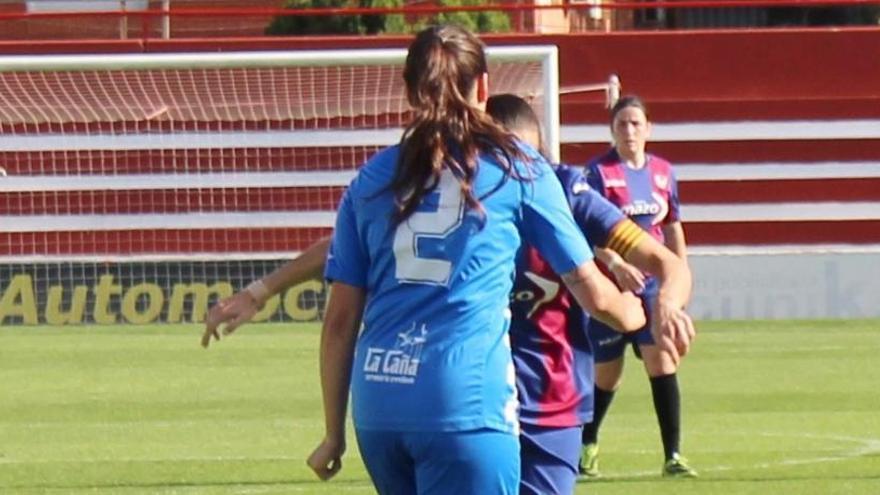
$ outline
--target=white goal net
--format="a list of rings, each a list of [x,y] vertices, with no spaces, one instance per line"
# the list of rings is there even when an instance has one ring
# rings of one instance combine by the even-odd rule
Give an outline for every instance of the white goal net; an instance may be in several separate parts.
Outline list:
[[[369,50],[0,57],[0,168],[0,291],[0,323],[51,323],[199,321],[207,304],[268,271],[332,230],[338,198],[360,164],[378,149],[397,142],[408,112],[401,75],[405,50]],[[501,47],[489,49],[492,92],[520,94],[532,100],[544,123],[550,151],[558,156],[558,85],[555,47]],[[268,319],[312,319],[318,315],[313,300],[323,290],[319,283],[289,291],[269,304],[261,317]]]

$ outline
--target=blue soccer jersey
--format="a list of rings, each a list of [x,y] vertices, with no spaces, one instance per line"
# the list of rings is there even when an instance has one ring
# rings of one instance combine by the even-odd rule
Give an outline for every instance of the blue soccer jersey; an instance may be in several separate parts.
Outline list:
[[[510,333],[521,404],[520,420],[525,423],[549,427],[567,427],[581,425],[592,418],[593,363],[590,345],[586,332],[586,316],[543,257],[532,247],[524,246],[520,256],[511,305],[513,321]],[[567,197],[576,222],[592,246],[604,246],[609,242],[612,232],[625,218],[619,210],[590,187],[581,169],[574,169],[565,165],[557,167],[557,174]]]
[[[363,288],[368,292],[362,327],[357,343],[351,381],[354,424],[360,429],[402,431],[458,431],[488,428],[511,432],[517,431],[517,402],[508,335],[510,320],[508,297],[512,286],[515,256],[522,239],[538,247],[556,272],[564,273],[591,259],[592,253],[574,222],[559,184],[549,166],[535,155],[534,165],[516,165],[521,175],[532,177],[527,181],[509,179],[495,162],[481,158],[472,189],[481,202],[482,211],[465,208],[458,181],[448,171],[411,217],[398,225],[393,224],[394,198],[388,187],[398,162],[399,148],[395,146],[378,153],[362,168],[342,198],[325,274],[327,279]]]

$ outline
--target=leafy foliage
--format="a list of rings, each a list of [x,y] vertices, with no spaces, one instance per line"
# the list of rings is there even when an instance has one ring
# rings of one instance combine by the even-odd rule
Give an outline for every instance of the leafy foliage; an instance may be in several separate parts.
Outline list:
[[[508,31],[511,25],[509,17],[505,12],[488,11],[472,12],[463,11],[428,15],[390,14],[364,15],[342,15],[278,16],[272,20],[265,32],[270,35],[372,34],[407,34],[416,32],[431,24],[440,23],[454,23],[474,32],[501,32]],[[341,8],[348,7],[384,8],[402,7],[406,4],[406,0],[358,0],[354,2],[350,0],[287,0],[285,7],[295,9]],[[437,5],[450,7],[477,6],[484,4],[478,0],[439,0]]]

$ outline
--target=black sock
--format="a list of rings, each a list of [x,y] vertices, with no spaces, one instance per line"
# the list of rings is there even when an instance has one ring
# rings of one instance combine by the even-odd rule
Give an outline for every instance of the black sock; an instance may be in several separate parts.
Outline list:
[[[606,391],[594,386],[594,405],[593,420],[589,423],[584,424],[582,434],[582,444],[586,445],[590,443],[597,443],[598,431],[602,421],[615,395],[615,391]]]
[[[680,432],[680,395],[676,373],[650,378],[654,404],[661,434],[665,458],[670,459],[679,452]]]

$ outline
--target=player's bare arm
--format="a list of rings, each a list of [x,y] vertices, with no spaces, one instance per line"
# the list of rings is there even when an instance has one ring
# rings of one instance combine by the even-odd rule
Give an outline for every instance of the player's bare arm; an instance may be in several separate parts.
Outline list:
[[[630,292],[622,292],[600,271],[594,262],[590,261],[582,264],[573,270],[561,276],[566,285],[579,304],[593,316],[621,331],[634,331],[644,326],[647,321],[639,299]]]
[[[251,320],[269,298],[292,286],[321,276],[329,248],[330,236],[316,242],[294,259],[289,261],[265,277],[251,283],[244,289],[231,296],[220,301],[209,310],[206,319],[206,325],[200,344],[207,349],[212,339],[219,340],[222,326],[222,335],[230,335],[241,325]]]
[[[606,248],[597,248],[595,251],[596,257],[606,265],[620,287],[624,290],[635,292],[639,292],[645,289],[645,275],[641,270],[625,261],[624,258],[614,251]]]
[[[678,221],[666,224],[661,227],[664,235],[664,242],[666,247],[680,258],[688,265],[688,259],[686,241],[684,229],[682,223]]]
[[[341,458],[346,449],[345,436],[345,421],[347,412],[352,366],[356,341],[362,318],[366,299],[366,292],[361,288],[342,283],[336,282],[331,285],[329,298],[323,324],[320,345],[320,374],[325,417],[325,435],[321,442],[309,457],[307,463],[320,479],[328,480],[338,473],[342,466]]]
[[[675,362],[687,353],[695,334],[693,322],[684,309],[690,297],[692,286],[692,276],[686,262],[647,234],[633,235],[638,226],[628,220],[624,220],[616,226],[609,237],[608,246],[614,249],[629,263],[637,269],[655,276],[659,283],[658,295],[653,302],[654,316],[651,329],[656,343],[673,357]]]

